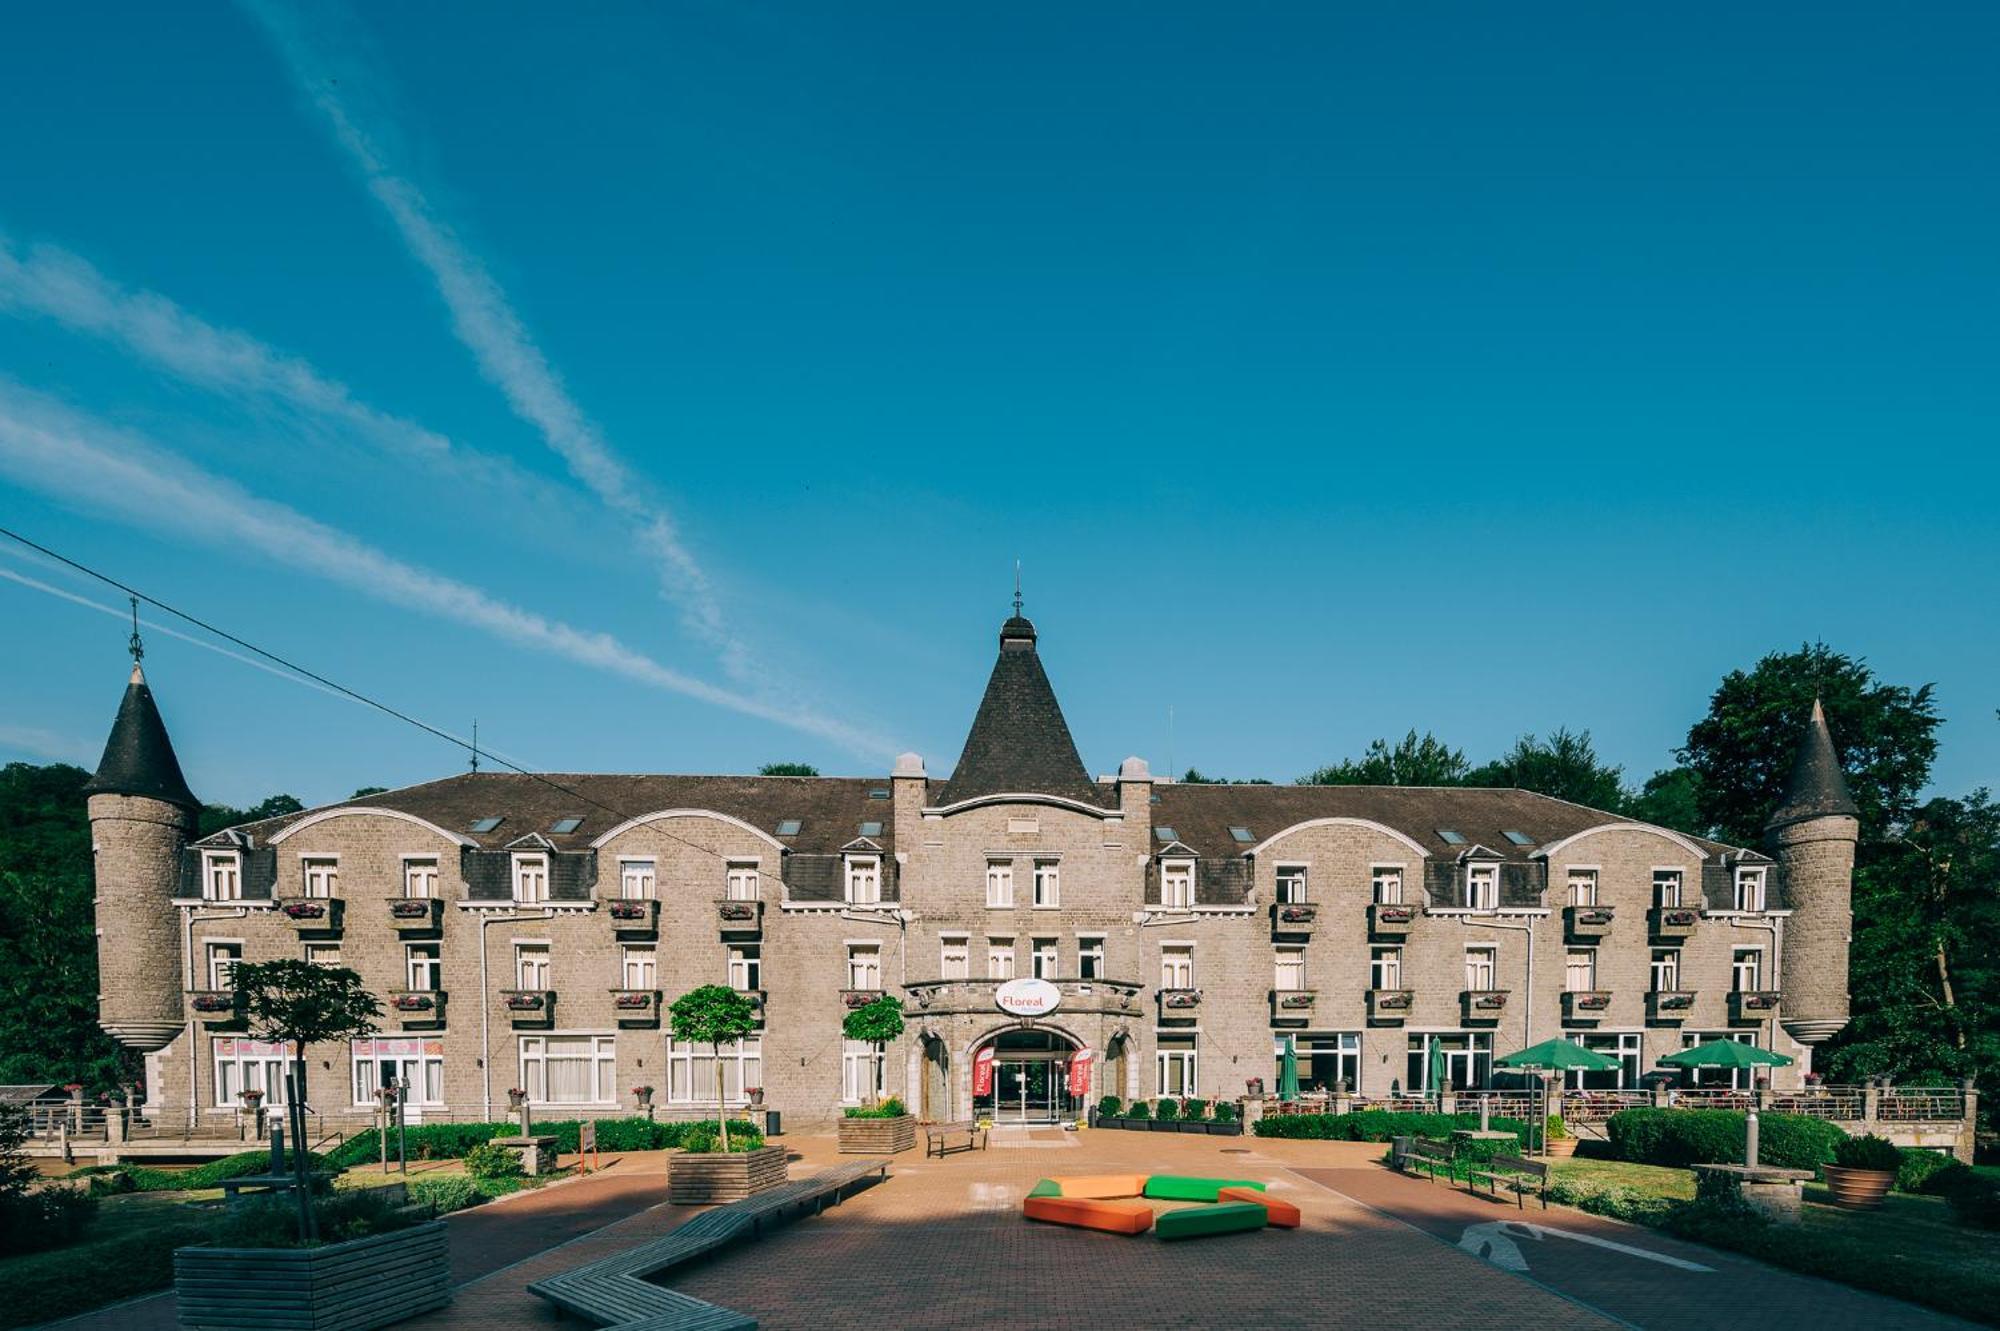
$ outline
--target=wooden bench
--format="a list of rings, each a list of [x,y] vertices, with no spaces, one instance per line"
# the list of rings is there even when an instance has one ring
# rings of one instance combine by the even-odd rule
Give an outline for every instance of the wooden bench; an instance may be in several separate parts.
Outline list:
[[[569,1313],[601,1326],[637,1331],[756,1331],[756,1319],[665,1288],[651,1279],[672,1268],[709,1255],[736,1242],[761,1235],[765,1229],[839,1202],[853,1188],[887,1177],[888,1162],[876,1160],[844,1164],[702,1213],[658,1239],[529,1285],[527,1289]]]
[[[973,1121],[924,1125],[926,1141],[926,1159],[934,1154],[941,1159],[951,1150],[983,1150],[987,1148],[987,1131]]]
[[[1503,1187],[1515,1193],[1518,1207],[1525,1208],[1525,1198],[1530,1192],[1539,1197],[1543,1208],[1547,1207],[1546,1186],[1551,1170],[1549,1164],[1509,1154],[1496,1154],[1485,1168],[1470,1170],[1467,1185],[1475,1192],[1483,1179],[1496,1198]]]
[[[1404,1155],[1405,1169],[1424,1168],[1434,1182],[1438,1172],[1441,1168],[1450,1178],[1455,1159],[1452,1144],[1448,1141],[1431,1139],[1415,1138]]]
[[[226,1205],[233,1206],[248,1196],[263,1196],[292,1190],[297,1184],[297,1177],[291,1173],[246,1175],[219,1181],[217,1185],[223,1193]],[[331,1189],[332,1175],[324,1172],[309,1174],[309,1184],[315,1194],[324,1194]]]

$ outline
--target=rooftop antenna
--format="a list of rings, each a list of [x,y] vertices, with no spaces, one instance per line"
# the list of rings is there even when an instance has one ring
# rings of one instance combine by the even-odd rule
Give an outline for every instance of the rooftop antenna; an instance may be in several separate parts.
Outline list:
[[[1170,704],[1168,710],[1169,727],[1167,764],[1168,780],[1175,780],[1174,745],[1175,713],[1174,706]]]
[[[470,769],[473,773],[477,773],[479,769],[478,728],[477,718],[474,717],[472,727]]]
[[[144,654],[144,648],[139,629],[138,608],[138,599],[135,595],[130,597],[132,624],[132,632],[128,641],[128,649],[135,663],[135,668],[139,666]]]
[[[1013,603],[1014,616],[1018,618],[1022,616],[1023,602],[1021,584],[1021,563],[1017,558],[1015,570],[1015,581]]]

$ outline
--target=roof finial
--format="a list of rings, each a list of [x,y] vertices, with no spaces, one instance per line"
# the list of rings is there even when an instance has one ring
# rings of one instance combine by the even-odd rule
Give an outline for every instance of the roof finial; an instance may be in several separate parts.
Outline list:
[[[134,661],[135,669],[139,666],[144,654],[143,642],[139,631],[138,604],[138,597],[134,594],[130,599],[132,623],[132,632],[128,642],[128,649]]]
[[[477,773],[479,769],[478,728],[477,717],[474,717],[472,726],[470,769],[473,773]]]
[[[1018,618],[1022,616],[1023,602],[1021,584],[1021,562],[1017,558],[1015,570],[1015,581],[1013,603],[1014,616]]]

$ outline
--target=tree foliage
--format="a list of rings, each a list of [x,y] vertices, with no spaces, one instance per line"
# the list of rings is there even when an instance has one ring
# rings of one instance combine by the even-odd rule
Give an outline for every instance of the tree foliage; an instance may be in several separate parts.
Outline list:
[[[205,804],[199,816],[196,837],[206,837],[224,829],[242,824],[299,812],[305,807],[298,799],[288,794],[277,794],[249,808],[240,809],[218,804]]]
[[[1471,768],[1462,750],[1449,747],[1427,730],[1420,738],[1414,728],[1395,744],[1379,738],[1370,743],[1363,757],[1320,768],[1298,779],[1300,785],[1452,786],[1462,784]]]
[[[1628,798],[1622,784],[1622,768],[1602,765],[1597,756],[1588,729],[1575,732],[1561,726],[1544,741],[1531,734],[1522,735],[1505,755],[1470,771],[1463,780],[1466,785],[1488,787],[1517,787],[1597,809],[1621,812]]]
[[[723,1076],[719,1046],[747,1037],[756,1030],[756,1008],[750,996],[726,985],[710,984],[695,988],[674,1001],[669,1009],[671,1031],[676,1040],[708,1045],[714,1055],[719,1130],[724,1150],[728,1150],[728,1130],[723,1092]]]
[[[313,1043],[343,1041],[374,1033],[381,1013],[380,1003],[355,970],[292,959],[281,959],[264,962],[238,962],[231,969],[231,983],[253,1038],[290,1045],[296,1050]]]
[[[903,1034],[905,1022],[900,1001],[887,994],[847,1013],[843,1020],[843,1033],[847,1039],[865,1042],[874,1047],[876,1067],[880,1066],[885,1045]],[[871,1105],[875,1099],[875,1083],[871,1076],[867,1098]]]
[[[763,765],[758,771],[760,776],[807,777],[815,777],[822,775],[814,765],[800,762],[777,762]]]

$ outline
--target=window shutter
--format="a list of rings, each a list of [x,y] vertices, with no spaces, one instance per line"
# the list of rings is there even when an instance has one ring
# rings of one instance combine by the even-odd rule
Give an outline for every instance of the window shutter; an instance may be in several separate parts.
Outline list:
[[[1546,865],[1538,861],[1523,863],[1503,863],[1500,869],[1500,904],[1505,907],[1531,908],[1540,906],[1546,882]]]
[[[277,853],[275,848],[267,847],[242,851],[243,878],[242,895],[245,900],[271,900],[277,875]]]
[[[1433,859],[1425,863],[1424,886],[1431,906],[1441,908],[1463,908],[1465,904],[1465,887],[1464,878],[1459,865],[1451,861],[1441,861]]]
[[[1702,904],[1708,910],[1732,910],[1734,905],[1733,871],[1729,865],[1706,860],[1701,867],[1700,880]]]
[[[199,850],[185,847],[180,853],[179,876],[177,895],[182,898],[197,898],[202,895],[203,887],[201,876],[202,862]]]
[[[550,900],[565,901],[589,901],[597,879],[597,855],[595,851],[558,852],[551,855],[550,882]]]
[[[487,851],[467,847],[461,851],[461,871],[467,887],[467,899],[474,901],[506,901],[512,899],[511,856],[503,851]]]
[[[1158,859],[1148,859],[1144,873],[1143,904],[1152,907],[1160,907],[1162,900],[1161,867]]]

